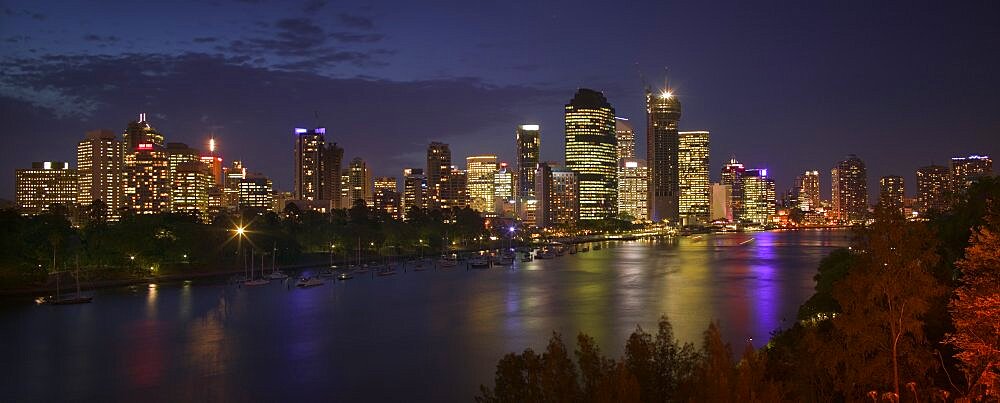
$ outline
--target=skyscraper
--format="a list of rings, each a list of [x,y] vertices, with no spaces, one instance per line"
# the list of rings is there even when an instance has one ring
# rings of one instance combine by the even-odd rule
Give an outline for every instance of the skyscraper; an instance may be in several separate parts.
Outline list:
[[[531,124],[526,124],[517,126],[516,133],[516,143],[517,153],[516,168],[518,176],[517,183],[517,197],[519,200],[534,196],[535,186],[535,177],[536,167],[539,161],[540,151],[540,130],[539,125]]]
[[[371,173],[365,161],[359,157],[355,157],[352,161],[349,168],[349,181],[350,185],[349,192],[350,207],[358,200],[363,200],[368,207],[373,206],[372,178]]]
[[[43,162],[33,162],[30,169],[16,169],[15,174],[15,201],[22,215],[36,215],[49,210],[54,205],[61,205],[71,209],[77,201],[78,192],[78,184],[77,169],[71,169],[68,162],[59,162],[45,161]]]
[[[949,207],[951,194],[950,189],[951,180],[948,168],[940,165],[930,165],[919,168],[916,172],[917,186],[917,204],[922,217],[931,211],[946,211]]]
[[[348,205],[341,205],[341,180],[340,176],[342,169],[342,163],[344,150],[334,142],[326,145],[323,151],[322,158],[322,189],[321,196],[323,200],[330,200],[333,208],[348,208],[352,206]]]
[[[879,205],[887,210],[891,210],[903,214],[904,200],[905,194],[903,177],[898,176],[882,176],[879,181],[880,187]]]
[[[125,203],[124,208],[136,214],[152,214],[169,212],[171,204],[171,188],[169,156],[163,147],[154,143],[140,143],[137,148],[126,156],[125,171],[125,184],[124,191]]]
[[[635,150],[636,146],[634,129],[627,118],[616,117],[615,123],[616,127],[617,159],[629,158],[635,158]]]
[[[478,155],[466,157],[467,187],[468,195],[471,208],[482,213],[486,212],[491,213],[494,211],[495,175],[499,167],[496,155]]]
[[[683,225],[703,225],[708,223],[709,209],[709,131],[686,131],[678,133],[678,188],[679,192],[678,205],[679,216]]]
[[[955,196],[959,197],[967,191],[976,180],[992,175],[992,161],[990,157],[985,155],[971,155],[966,157],[955,157],[951,159],[951,167],[950,165],[952,184],[952,192]]]
[[[766,169],[746,169],[742,176],[742,203],[743,213],[739,221],[746,227],[757,228],[764,227],[770,224],[770,218],[775,212],[775,204],[776,198],[774,181],[769,177]]]
[[[123,142],[117,139],[114,132],[107,130],[94,130],[86,133],[85,138],[78,143],[77,150],[78,194],[76,200],[84,207],[98,200],[102,201],[108,210],[104,213],[112,220],[116,220],[120,213],[123,203],[123,178],[125,146]]]
[[[238,204],[240,209],[251,209],[268,210],[272,209],[273,203],[273,188],[272,181],[265,176],[258,174],[248,174],[245,178],[241,179],[238,186],[239,200]]]
[[[208,190],[212,182],[211,174],[208,167],[198,159],[191,161],[184,161],[177,163],[171,175],[171,211],[175,213],[188,214],[198,218],[201,222],[207,222],[209,218],[209,209]]]
[[[423,168],[405,168],[403,171],[404,180],[403,187],[403,196],[401,204],[402,215],[405,219],[412,208],[426,208],[427,181]]]
[[[730,210],[735,221],[739,221],[742,211],[742,177],[745,170],[745,166],[733,157],[722,167],[720,184],[730,186],[730,193],[731,197],[730,206]]]
[[[646,164],[644,160],[633,158],[623,158],[619,160],[618,173],[618,197],[619,213],[624,214],[639,222],[648,221],[648,205],[647,201],[648,193],[648,173]]]
[[[679,221],[679,183],[678,156],[679,148],[678,123],[681,117],[681,103],[669,88],[655,95],[647,89],[646,94],[647,116],[647,164],[649,168],[649,199],[650,219],[654,221]]]
[[[578,174],[571,170],[546,163],[538,163],[536,175],[536,187],[535,194],[537,199],[535,219],[537,227],[570,226],[575,224],[579,218]]]
[[[324,195],[324,167],[324,153],[326,149],[325,134],[325,128],[319,127],[310,131],[304,128],[294,128],[296,138],[295,147],[295,158],[294,197],[298,200],[321,200]]]
[[[443,176],[438,185],[439,191],[439,203],[441,208],[462,208],[468,206],[467,179],[467,173],[454,167],[450,167],[447,175]]]
[[[711,221],[722,220],[729,222],[733,222],[734,220],[731,201],[732,197],[732,186],[719,183],[713,183],[710,187],[710,214],[709,216]]]
[[[593,220],[617,216],[617,159],[614,109],[601,92],[588,89],[579,89],[572,100],[565,107],[565,158],[566,168],[577,173],[579,188],[579,214],[581,220]]]
[[[868,207],[868,193],[866,168],[864,162],[855,155],[851,154],[844,160],[839,162],[832,172],[834,209],[841,222],[848,224],[862,224],[867,217]]]
[[[499,214],[509,213],[513,214],[515,201],[514,190],[514,174],[509,171],[507,162],[502,162],[499,169],[494,176],[494,211]]]
[[[375,177],[373,185],[373,200],[374,208],[378,210],[384,211],[394,218],[400,218],[401,208],[401,197],[398,191],[398,184],[395,177]]]
[[[820,190],[819,175],[818,171],[806,171],[796,178],[796,190],[798,194],[799,209],[803,211],[812,211],[822,206],[820,196]]]
[[[451,152],[448,144],[437,142],[433,142],[428,145],[427,152],[427,169],[425,173],[427,178],[428,194],[428,206],[432,208],[436,208],[441,206],[441,193],[442,181],[446,181],[451,171]]]
[[[147,122],[145,113],[141,113],[136,121],[130,122],[123,134],[123,141],[126,147],[126,151],[130,153],[136,150],[140,144],[152,144],[163,147],[165,139],[163,135],[155,129]]]

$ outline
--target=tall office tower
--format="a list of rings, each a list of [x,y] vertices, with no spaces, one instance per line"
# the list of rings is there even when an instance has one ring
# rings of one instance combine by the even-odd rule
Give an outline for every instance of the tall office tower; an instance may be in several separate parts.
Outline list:
[[[732,186],[719,183],[713,183],[710,187],[710,212],[709,216],[711,221],[722,220],[729,222],[734,222],[731,202],[732,194]]]
[[[575,224],[579,218],[579,199],[578,195],[579,189],[578,173],[569,169],[551,165],[550,163],[539,163],[537,166],[535,195],[537,199],[535,219],[537,227],[570,226]]]
[[[466,157],[467,189],[471,208],[479,212],[492,212],[494,207],[495,179],[495,175],[499,168],[496,155],[478,155]]]
[[[30,169],[16,169],[15,174],[15,200],[22,215],[36,215],[49,210],[54,205],[61,205],[71,209],[76,203],[79,192],[77,170],[70,167],[68,162],[58,162],[46,161],[44,162],[33,162]]]
[[[427,184],[427,180],[423,169],[419,168],[405,168],[403,171],[404,182],[403,183],[403,196],[401,204],[401,214],[403,218],[407,217],[411,209],[416,208],[426,208]]]
[[[635,222],[649,221],[647,200],[648,194],[648,172],[646,164],[644,160],[633,158],[623,158],[619,160],[618,171],[618,204],[619,214],[623,214],[629,216]]]
[[[677,127],[681,116],[681,103],[669,88],[655,95],[647,89],[646,94],[647,116],[647,163],[649,171],[649,199],[650,219],[654,221],[679,221],[679,172],[678,164],[679,140]]]
[[[947,167],[936,165],[930,165],[919,168],[916,172],[917,186],[917,204],[922,217],[931,211],[946,211],[949,207],[951,194],[950,189],[951,180],[949,171]]]
[[[223,161],[222,157],[213,154],[211,155],[200,155],[199,160],[207,166],[212,177],[212,186],[218,188],[223,187],[225,178],[223,172]]]
[[[155,129],[147,122],[145,113],[141,113],[137,121],[133,121],[128,124],[126,129],[123,134],[123,141],[125,145],[127,153],[132,153],[138,148],[140,144],[153,144],[163,148],[165,139],[164,136]]]
[[[951,159],[950,167],[952,183],[952,193],[957,196],[960,196],[966,192],[976,180],[992,175],[992,161],[989,156],[983,155],[971,155],[967,157],[955,157]]]
[[[240,180],[238,187],[240,209],[255,209],[263,211],[273,210],[273,185],[271,180],[265,176],[258,174],[249,174],[244,178]]]
[[[199,151],[194,149],[183,143],[170,142],[166,144],[165,150],[168,156],[171,188],[171,198],[179,197],[174,193],[180,190],[174,188],[174,176],[177,175],[179,165],[189,162],[196,162],[201,163],[200,155]],[[172,207],[171,211],[178,211]],[[200,214],[207,214],[203,210]],[[188,171],[194,168],[189,167]],[[190,174],[190,172],[185,173]]]
[[[335,143],[328,143],[324,149],[322,159],[323,179],[322,200],[330,200],[333,208],[349,208],[350,205],[345,206],[341,205],[341,180],[340,176],[342,169],[342,164],[344,149],[340,147]]]
[[[322,200],[324,194],[324,181],[326,174],[324,168],[326,146],[325,137],[325,128],[319,127],[311,131],[304,128],[294,128],[296,138],[295,153],[294,195],[297,200]]]
[[[442,177],[438,185],[439,192],[438,194],[440,207],[445,208],[462,208],[468,206],[467,179],[467,173],[454,167],[450,167],[448,174]]]
[[[796,178],[796,191],[798,198],[798,208],[803,211],[810,211],[815,210],[821,207],[819,176],[818,171],[806,171]]]
[[[171,175],[171,211],[175,213],[189,214],[206,223],[209,219],[209,203],[208,190],[212,182],[211,174],[208,168],[200,160],[179,162]]]
[[[162,146],[152,143],[140,143],[137,148],[131,154],[126,156],[125,165],[125,182],[124,193],[125,201],[124,208],[135,214],[155,214],[169,211],[171,204],[171,189],[169,156]]]
[[[730,210],[735,221],[739,221],[742,210],[742,176],[745,171],[745,166],[734,158],[736,157],[731,157],[729,161],[723,166],[720,177],[721,177],[720,183],[724,185],[730,186],[731,192]]]
[[[517,197],[519,201],[534,196],[535,186],[535,177],[536,167],[539,161],[540,155],[540,130],[539,125],[531,124],[526,124],[517,126],[516,133],[517,157],[516,163],[517,177]]]
[[[348,209],[352,207],[351,192],[351,179],[350,177],[351,173],[349,168],[341,169],[340,178],[340,190],[340,204],[344,209]]]
[[[448,144],[437,142],[433,142],[428,145],[427,154],[427,168],[426,173],[429,199],[427,204],[432,208],[443,207],[443,203],[441,203],[441,192],[442,182],[446,181],[451,171],[451,152]]]
[[[77,144],[77,154],[78,194],[76,198],[80,205],[87,206],[97,200],[102,201],[106,207],[105,215],[112,220],[116,220],[122,207],[123,197],[124,143],[117,139],[114,132],[107,130],[94,130],[86,133],[86,137]]]
[[[593,220],[617,216],[617,160],[614,109],[601,92],[583,88],[578,90],[574,97],[565,107],[565,160],[566,168],[577,173],[577,179],[579,183],[579,214],[581,220]]]
[[[239,208],[239,185],[243,179],[247,178],[247,170],[243,165],[241,160],[233,160],[230,168],[224,168],[224,184],[222,190],[222,206],[227,210],[234,211]]]
[[[678,188],[679,192],[678,203],[678,212],[682,225],[705,225],[709,220],[709,131],[686,131],[678,133]]]
[[[505,215],[513,215],[515,208],[514,185],[514,175],[508,168],[507,162],[501,162],[499,170],[494,174],[494,190],[492,207],[495,213]]]
[[[879,205],[888,210],[898,211],[898,213],[903,214],[905,192],[904,187],[904,179],[900,176],[884,176],[880,178]]]
[[[398,191],[398,185],[396,177],[375,177],[373,187],[373,200],[374,208],[378,210],[384,211],[394,218],[401,218],[401,197]]]
[[[768,175],[766,169],[748,169],[743,172],[742,179],[742,203],[743,213],[740,220],[745,227],[758,228],[766,226],[770,223],[771,216],[775,214],[775,204],[776,198],[774,181]]]
[[[634,129],[627,118],[617,117],[615,119],[615,126],[617,149],[617,159],[620,160],[624,158],[635,158],[635,150],[636,146]]]
[[[864,222],[867,216],[868,208],[868,199],[867,176],[865,165],[856,155],[851,154],[844,160],[839,162],[832,172],[834,210],[841,221],[848,224],[860,224]]]
[[[359,157],[355,157],[352,161],[349,168],[349,180],[350,184],[349,197],[351,204],[348,206],[353,206],[356,200],[363,200],[367,206],[372,207],[373,203],[372,180],[371,173],[365,161]]]

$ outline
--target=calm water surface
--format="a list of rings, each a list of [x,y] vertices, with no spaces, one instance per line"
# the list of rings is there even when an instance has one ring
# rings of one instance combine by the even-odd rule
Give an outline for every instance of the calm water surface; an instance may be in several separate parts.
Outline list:
[[[621,355],[625,338],[639,325],[652,331],[660,314],[669,315],[679,339],[699,343],[701,333],[712,319],[720,321],[725,338],[739,348],[749,336],[760,345],[773,330],[793,322],[797,307],[811,295],[817,263],[832,248],[848,244],[847,231],[792,231],[719,235],[658,241],[608,242],[602,250],[486,270],[411,271],[388,277],[360,277],[303,290],[275,281],[266,287],[238,288],[214,281],[101,290],[92,304],[58,307],[9,302],[0,308],[0,327],[4,336],[0,345],[0,401],[86,400],[91,401],[236,401],[471,401],[481,383],[492,383],[496,361],[505,353],[530,347],[541,351],[553,331],[561,332],[570,344],[581,330],[595,337],[607,354]]]

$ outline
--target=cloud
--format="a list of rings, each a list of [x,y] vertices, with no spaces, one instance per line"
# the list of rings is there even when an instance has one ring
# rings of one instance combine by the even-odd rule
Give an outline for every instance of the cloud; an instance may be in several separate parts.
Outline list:
[[[342,24],[348,27],[353,28],[369,30],[374,29],[374,21],[367,17],[345,13],[340,13],[338,17]]]
[[[83,36],[84,40],[92,42],[109,43],[114,43],[119,41],[121,39],[116,36],[111,35],[105,36],[94,34],[87,34]]]
[[[329,34],[331,37],[343,43],[371,43],[380,41],[385,37],[381,34],[358,33],[348,32],[336,32]]]
[[[327,2],[326,0],[311,0],[306,2],[303,6],[303,12],[311,14],[317,12],[321,9],[326,6]]]
[[[487,150],[512,150],[511,128],[530,117],[527,111],[546,104],[557,119],[567,94],[516,86],[488,86],[473,78],[447,78],[406,82],[364,78],[332,78],[304,71],[292,71],[253,64],[251,57],[229,57],[218,54],[189,53],[178,55],[152,54],[126,54],[118,56],[50,56],[0,61],[0,70],[13,73],[0,77],[0,116],[18,115],[3,124],[6,133],[56,133],[47,142],[18,142],[19,153],[0,149],[0,170],[8,171],[34,160],[72,158],[75,143],[86,130],[103,127],[118,131],[139,111],[158,117],[152,123],[172,141],[202,144],[204,134],[215,130],[225,159],[243,159],[250,169],[270,175],[280,189],[291,187],[291,157],[282,151],[290,148],[291,127],[313,124],[313,111],[318,111],[330,139],[346,148],[348,157],[360,156],[368,161],[378,174],[396,174],[405,165],[419,166],[425,162],[406,154],[434,139],[450,139],[456,156]],[[0,188],[12,189],[11,178],[0,178]],[[354,58],[359,56],[330,54],[326,58]]]
[[[197,43],[209,43],[216,42],[218,39],[214,37],[196,37],[192,39],[192,42]]]

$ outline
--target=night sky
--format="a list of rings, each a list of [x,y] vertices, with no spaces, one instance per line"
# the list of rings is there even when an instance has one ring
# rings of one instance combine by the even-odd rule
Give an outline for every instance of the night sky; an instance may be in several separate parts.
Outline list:
[[[801,170],[820,169],[823,194],[829,194],[829,169],[847,153],[856,153],[868,164],[870,187],[883,175],[904,175],[908,194],[914,194],[914,168],[931,163],[945,164],[951,156],[1000,153],[1000,5],[996,1],[928,2],[771,2],[767,4],[687,2],[556,1],[454,2],[376,1],[353,4],[330,1],[219,1],[203,2],[67,1],[0,1],[0,171],[0,198],[13,199],[14,170],[40,160],[75,160],[75,145],[87,130],[106,128],[120,133],[141,111],[171,141],[202,147],[213,132],[227,161],[242,158],[249,169],[269,175],[281,191],[292,188],[293,127],[321,125],[327,127],[328,139],[345,147],[345,160],[359,156],[369,161],[376,175],[400,176],[403,166],[425,166],[424,152],[430,140],[451,143],[454,164],[464,167],[465,155],[494,152],[510,162],[514,153],[514,126],[525,122],[542,125],[542,159],[562,161],[563,106],[579,86],[602,90],[621,116],[634,120],[640,157],[645,155],[645,125],[642,71],[651,85],[663,85],[665,67],[683,105],[682,130],[711,130],[712,180],[732,153],[750,167],[771,168],[781,193]]]

